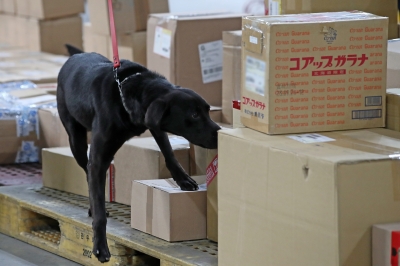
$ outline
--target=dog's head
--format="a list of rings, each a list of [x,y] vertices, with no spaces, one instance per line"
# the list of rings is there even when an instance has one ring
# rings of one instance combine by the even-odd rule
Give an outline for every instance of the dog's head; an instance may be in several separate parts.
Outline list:
[[[170,93],[158,99],[151,104],[148,109],[145,116],[145,124],[150,129],[160,130],[184,137],[190,142],[194,144],[205,148],[212,149],[217,148],[218,137],[217,132],[220,128],[214,121],[212,121],[209,115],[210,106],[204,99],[192,90],[177,87]]]

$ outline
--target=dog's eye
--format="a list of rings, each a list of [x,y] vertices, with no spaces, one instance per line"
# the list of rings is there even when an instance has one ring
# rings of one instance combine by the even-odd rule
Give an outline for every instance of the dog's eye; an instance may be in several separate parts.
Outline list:
[[[199,116],[198,112],[196,112],[192,114],[192,118],[197,119]]]

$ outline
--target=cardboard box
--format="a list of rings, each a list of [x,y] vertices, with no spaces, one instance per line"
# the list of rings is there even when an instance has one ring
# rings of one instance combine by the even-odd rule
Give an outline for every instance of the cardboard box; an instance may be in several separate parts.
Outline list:
[[[89,196],[87,178],[85,172],[77,163],[72,154],[70,147],[59,147],[55,148],[46,148],[42,150],[42,168],[43,186],[87,197]],[[113,202],[115,193],[114,182],[114,167],[112,162],[106,174],[106,182],[105,195],[106,201]]]
[[[2,10],[4,13],[13,15],[16,14],[17,9],[16,4],[16,0],[2,0]]]
[[[94,47],[92,30],[91,23],[89,22],[85,22],[83,25],[83,51],[87,52],[94,51]]]
[[[199,94],[211,105],[218,106],[222,106],[222,69],[223,65],[222,32],[241,29],[242,14],[232,14],[224,13],[214,14],[209,14],[151,14],[149,18],[147,28],[147,64],[148,68],[158,72],[166,77],[170,82],[193,90]]]
[[[147,31],[140,31],[142,32],[137,32],[125,34],[118,35],[118,50],[120,58],[132,61],[140,64],[146,67],[146,41]],[[112,46],[110,46],[110,55],[113,54],[112,50]]]
[[[387,102],[386,123],[386,128],[397,131],[400,131],[400,88],[394,88],[390,89],[387,89],[387,95],[386,97],[387,99],[386,104]]]
[[[390,224],[379,224],[373,225],[372,232],[372,266],[385,266],[398,265],[399,261],[400,243],[400,223],[392,223]]]
[[[211,240],[218,243],[218,177],[218,149],[211,149],[213,150],[208,149],[206,152],[206,158],[207,166],[206,171],[207,197],[207,239]]]
[[[39,109],[38,113],[40,129],[40,135],[45,147],[64,147],[69,146],[69,140],[68,135],[59,117],[57,108],[42,108],[44,109]]]
[[[388,41],[387,64],[387,88],[400,88],[400,67],[399,63],[400,57],[400,39],[395,39],[397,40],[392,40]]]
[[[113,8],[116,31],[119,34],[123,34],[146,30],[148,15],[152,13],[162,13],[169,12],[168,0],[118,0],[113,2]],[[110,35],[108,15],[108,1],[88,0],[88,7],[90,20],[92,24],[94,33],[105,35]]]
[[[16,14],[20,16],[35,18],[40,19],[52,19],[64,17],[68,16],[77,15],[84,12],[84,0],[70,0],[66,1],[62,0],[15,0],[18,8]]]
[[[158,180],[140,180],[132,181],[131,227],[170,242],[203,239],[206,237],[206,189],[204,184],[205,180],[204,176],[191,177],[200,184],[198,191],[182,191],[172,179]]]
[[[163,179],[172,177],[166,166],[164,157],[153,137],[145,137],[143,138],[133,138],[129,140],[119,149],[114,158],[115,166],[115,186],[116,188],[115,201],[123,204],[130,205],[131,201],[130,196],[132,191],[131,186],[132,180],[140,180]],[[184,138],[176,136],[169,136],[169,139],[176,158],[185,171],[189,174],[189,142]]]
[[[243,18],[243,31],[241,109],[241,122],[248,127],[269,134],[279,134],[384,127],[385,123],[386,67],[387,41],[387,19],[370,14],[356,11],[354,12],[337,12],[276,16],[248,16]]]
[[[373,224],[398,222],[400,218],[400,194],[398,189],[400,182],[400,163],[398,156],[400,149],[400,133],[381,128],[373,129],[276,136],[267,135],[248,128],[219,131],[218,178],[218,201],[219,265],[288,265],[295,261],[296,266],[371,265],[372,255],[371,245]]]
[[[241,76],[242,60],[241,56],[242,48],[242,30],[236,31],[227,31],[223,32],[222,38],[223,42],[223,68],[222,91],[222,122],[228,124],[233,124],[232,109],[232,100],[241,100]]]
[[[2,36],[4,42],[12,46],[17,46],[17,37],[18,39],[17,32],[19,32],[15,30],[15,25],[19,23],[16,23],[16,18],[14,15],[6,14],[0,14],[2,24],[1,29],[4,35],[5,36]]]
[[[265,5],[270,10],[265,13],[271,15],[306,13],[329,12],[333,12],[358,10],[389,18],[389,24],[388,33],[389,39],[397,38],[397,11],[398,9],[396,0],[352,0],[354,1],[338,0],[333,1],[327,0],[295,0],[297,1],[289,0],[265,0]]]
[[[244,127],[244,126],[241,122],[241,102],[236,100],[232,102],[232,109],[233,119],[232,128]]]

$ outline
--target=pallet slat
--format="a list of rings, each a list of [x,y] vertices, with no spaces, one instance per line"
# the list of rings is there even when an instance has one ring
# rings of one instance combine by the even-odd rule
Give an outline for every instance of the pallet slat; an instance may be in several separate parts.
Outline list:
[[[0,187],[0,232],[56,254],[85,265],[102,265],[92,253],[92,231],[91,227],[92,219],[86,215],[89,203],[87,198],[69,193],[41,187],[41,185],[24,185],[18,186]],[[216,243],[205,240],[170,243],[139,231],[130,228],[130,206],[114,203],[106,203],[106,207],[110,214],[107,225],[107,239],[110,251],[112,255],[109,265],[134,265],[143,266],[150,265],[173,266],[189,266],[193,265],[210,266],[217,265],[218,248]]]

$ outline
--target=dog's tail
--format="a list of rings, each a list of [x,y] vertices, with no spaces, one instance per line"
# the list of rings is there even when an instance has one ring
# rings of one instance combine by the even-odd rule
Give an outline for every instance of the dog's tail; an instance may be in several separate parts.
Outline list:
[[[85,52],[81,50],[80,49],[69,44],[65,44],[66,47],[69,55],[72,56],[76,54],[83,53]]]

